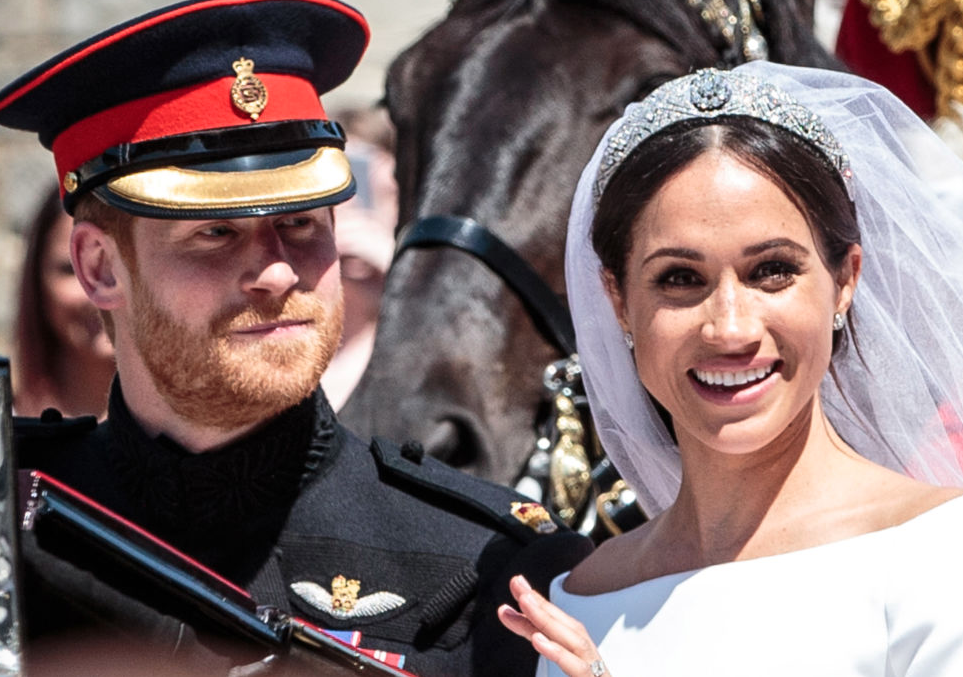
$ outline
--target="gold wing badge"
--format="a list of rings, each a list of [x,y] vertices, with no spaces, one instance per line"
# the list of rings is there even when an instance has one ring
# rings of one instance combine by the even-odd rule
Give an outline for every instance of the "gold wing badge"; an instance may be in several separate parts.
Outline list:
[[[405,604],[406,599],[392,592],[382,591],[359,597],[360,581],[356,579],[348,579],[341,574],[332,579],[330,592],[320,584],[310,581],[293,582],[290,586],[295,593],[313,607],[329,615],[339,619],[368,618],[399,608]]]

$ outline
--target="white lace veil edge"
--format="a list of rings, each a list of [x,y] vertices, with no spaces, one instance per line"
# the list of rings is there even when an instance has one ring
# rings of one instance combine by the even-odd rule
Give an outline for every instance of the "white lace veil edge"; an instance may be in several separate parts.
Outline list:
[[[824,411],[839,434],[861,454],[881,464],[932,484],[963,486],[963,331],[963,247],[963,163],[919,118],[883,87],[849,74],[752,61],[736,70],[772,83],[818,114],[848,155],[853,173],[853,191],[864,251],[864,266],[852,309],[860,356],[850,339],[833,360],[839,384],[827,373],[821,388]],[[590,229],[594,213],[592,190],[607,139],[620,127],[621,119],[609,128],[581,177],[571,210],[566,255],[566,278],[588,396],[601,443],[650,516],[666,508],[676,498],[681,472],[678,450],[642,388],[612,308],[604,293],[599,260],[591,246]]]

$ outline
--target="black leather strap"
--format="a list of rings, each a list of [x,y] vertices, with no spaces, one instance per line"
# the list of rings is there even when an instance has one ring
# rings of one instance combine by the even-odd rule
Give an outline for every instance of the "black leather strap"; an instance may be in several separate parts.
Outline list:
[[[396,261],[406,249],[440,246],[454,247],[475,256],[502,279],[515,293],[523,303],[541,332],[567,356],[576,352],[574,327],[568,309],[531,266],[502,240],[489,230],[470,218],[445,215],[422,217],[400,230],[394,257]]]

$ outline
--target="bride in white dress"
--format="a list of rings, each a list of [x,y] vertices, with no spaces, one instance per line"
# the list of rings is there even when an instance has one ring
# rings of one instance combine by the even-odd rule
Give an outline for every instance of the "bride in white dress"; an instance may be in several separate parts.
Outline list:
[[[963,216],[935,186],[963,186],[963,164],[888,91],[850,75],[755,62],[731,72],[702,71],[663,85],[610,128],[580,180],[570,219],[566,274],[588,394],[602,444],[652,519],[634,531],[609,540],[573,571],[553,581],[550,604],[518,577],[511,582],[518,609],[503,605],[499,618],[542,653],[539,675],[652,677],[814,675],[963,675],[963,491],[963,261]]]

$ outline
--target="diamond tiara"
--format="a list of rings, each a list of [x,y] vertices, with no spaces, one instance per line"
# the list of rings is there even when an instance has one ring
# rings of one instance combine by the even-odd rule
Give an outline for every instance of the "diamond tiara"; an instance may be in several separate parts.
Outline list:
[[[755,77],[714,69],[704,69],[661,85],[636,106],[630,108],[618,129],[609,138],[603,154],[593,190],[593,197],[596,207],[605,188],[618,167],[637,146],[650,136],[677,122],[690,119],[711,119],[719,117],[744,116],[764,121],[782,128],[808,141],[820,151],[841,176],[852,200],[852,174],[848,158],[837,141],[818,116],[785,92]]]

